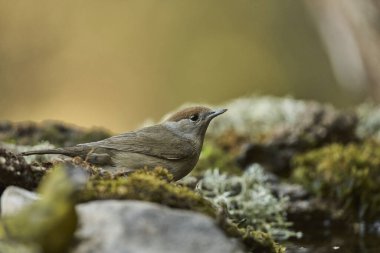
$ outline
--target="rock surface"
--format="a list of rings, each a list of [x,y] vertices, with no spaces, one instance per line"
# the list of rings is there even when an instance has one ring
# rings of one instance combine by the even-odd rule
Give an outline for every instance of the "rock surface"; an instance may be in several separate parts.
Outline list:
[[[15,213],[27,205],[38,199],[38,195],[33,192],[14,186],[10,186],[6,188],[1,197],[1,215],[10,215]]]
[[[212,219],[204,215],[188,211],[183,211],[171,209],[152,203],[137,201],[125,201],[109,200],[107,201],[96,201],[79,205],[78,209],[80,216],[81,226],[76,235],[80,242],[72,251],[73,253],[106,252],[120,253],[124,252],[133,253],[158,253],[179,252],[188,253],[197,252],[222,253],[243,252],[234,241],[229,240],[216,225]]]
[[[231,239],[227,238],[211,218],[195,212],[172,209],[156,204],[140,201],[116,200],[86,202],[77,206],[80,224],[76,232],[76,244],[70,252],[75,253],[98,253],[107,252],[120,253],[124,252],[133,253],[142,252],[146,253],[191,252],[239,253],[243,252],[237,242]],[[17,187],[7,187],[1,200],[2,208],[2,215],[15,213],[23,207],[39,197],[35,194]]]
[[[357,124],[357,118],[355,114],[339,111],[330,106],[327,106],[315,103],[309,103],[302,113],[300,112],[295,122],[280,125],[280,127],[274,128],[271,132],[267,132],[264,140],[250,143],[241,148],[241,152],[237,159],[240,166],[245,167],[253,163],[258,163],[263,165],[267,168],[279,175],[288,175],[292,168],[291,162],[294,155],[314,148],[323,146],[330,143],[340,143],[345,144],[357,141],[355,133]]]

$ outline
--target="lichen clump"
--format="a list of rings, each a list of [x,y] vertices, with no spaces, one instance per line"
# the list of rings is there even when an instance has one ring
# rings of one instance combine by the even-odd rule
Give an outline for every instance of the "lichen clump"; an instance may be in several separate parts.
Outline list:
[[[358,125],[356,129],[356,135],[360,137],[361,138],[367,138],[369,137],[377,139],[375,140],[380,140],[380,107],[370,103],[366,103],[359,105],[356,109],[356,113],[358,116]]]
[[[216,205],[225,208],[229,217],[235,224],[239,224],[239,227],[248,229],[251,228],[255,231],[261,231],[267,233],[276,239],[280,240],[284,240],[298,235],[289,229],[292,224],[286,220],[286,206],[289,204],[287,198],[278,198],[271,193],[268,183],[268,179],[262,167],[256,164],[246,170],[242,176],[230,176],[217,170],[210,170],[205,173],[203,178],[198,184],[197,189],[203,196],[211,201]]]
[[[360,144],[349,144],[345,146],[340,144],[332,144],[328,146],[299,155],[294,160],[294,166],[293,179],[297,182],[302,184],[317,196],[328,200],[333,208],[340,211],[343,215],[361,221],[369,220],[380,217],[380,145],[376,142],[368,140]]]

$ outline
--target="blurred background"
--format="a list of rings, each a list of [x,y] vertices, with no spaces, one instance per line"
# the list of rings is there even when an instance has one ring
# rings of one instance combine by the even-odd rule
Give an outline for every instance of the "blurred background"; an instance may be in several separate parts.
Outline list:
[[[14,121],[56,119],[82,126],[101,126],[116,132],[127,131],[139,126],[147,117],[157,120],[164,114],[187,102],[218,104],[241,96],[256,95],[288,95],[302,99],[312,99],[340,106],[354,105],[367,99],[377,99],[380,79],[379,28],[379,3],[373,0],[313,0],[298,1],[290,0],[215,0],[147,1],[93,0],[72,1],[42,0],[29,1],[25,0],[10,1],[0,0],[0,118]]]

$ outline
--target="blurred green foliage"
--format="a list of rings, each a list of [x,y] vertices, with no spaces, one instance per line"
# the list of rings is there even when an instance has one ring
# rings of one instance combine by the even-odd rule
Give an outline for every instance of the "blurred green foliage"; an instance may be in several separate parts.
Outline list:
[[[7,244],[3,245],[3,250],[10,253],[15,251],[7,250],[4,246],[13,241],[17,247],[22,247],[19,252],[29,252],[34,253],[38,252],[51,253],[61,253],[66,252],[72,242],[73,236],[77,226],[78,219],[75,207],[75,192],[78,190],[79,182],[73,182],[73,176],[68,174],[75,174],[62,166],[58,166],[43,179],[37,191],[42,195],[40,199],[27,206],[17,213],[3,216],[0,221],[0,241],[4,240]]]
[[[243,171],[237,165],[235,161],[236,158],[231,154],[223,150],[220,146],[216,145],[210,141],[204,143],[200,157],[198,162],[196,166],[191,173],[192,176],[197,176],[202,177],[205,171],[213,168],[217,168],[220,172],[225,173],[232,175],[241,175]]]

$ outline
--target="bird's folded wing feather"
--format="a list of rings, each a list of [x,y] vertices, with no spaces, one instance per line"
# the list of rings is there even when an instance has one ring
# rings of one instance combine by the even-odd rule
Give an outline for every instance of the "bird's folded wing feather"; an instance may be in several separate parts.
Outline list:
[[[195,147],[192,141],[182,138],[166,128],[160,125],[154,125],[156,126],[147,127],[137,131],[120,134],[101,141],[83,144],[80,145],[97,148],[104,148],[114,150],[137,153],[173,160],[183,159],[193,155],[195,151]]]

